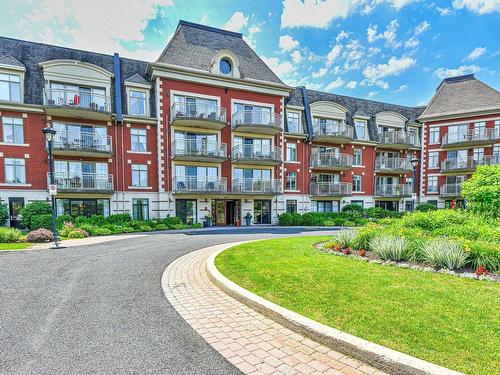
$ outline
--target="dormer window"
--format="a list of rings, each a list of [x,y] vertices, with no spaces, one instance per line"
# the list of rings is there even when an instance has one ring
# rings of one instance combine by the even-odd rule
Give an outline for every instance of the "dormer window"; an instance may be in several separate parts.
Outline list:
[[[20,75],[16,74],[8,74],[0,73],[0,100],[7,101],[17,102],[21,102],[21,79]]]
[[[211,62],[211,66],[210,70],[212,74],[232,77],[236,78],[240,78],[239,64],[239,60],[237,56],[233,52],[229,50],[222,50],[214,56]]]
[[[230,74],[232,70],[232,65],[228,58],[223,58],[222,60],[221,58],[219,65],[220,71],[221,73],[226,75]]]
[[[129,105],[131,115],[136,115],[145,116],[146,114],[146,92],[142,91],[130,90],[130,101]]]

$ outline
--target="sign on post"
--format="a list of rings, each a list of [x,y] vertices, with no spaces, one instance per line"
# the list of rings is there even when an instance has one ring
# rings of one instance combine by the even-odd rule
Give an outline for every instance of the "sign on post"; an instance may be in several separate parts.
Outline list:
[[[48,189],[49,193],[49,195],[57,195],[57,185],[53,184],[55,185],[50,184]]]

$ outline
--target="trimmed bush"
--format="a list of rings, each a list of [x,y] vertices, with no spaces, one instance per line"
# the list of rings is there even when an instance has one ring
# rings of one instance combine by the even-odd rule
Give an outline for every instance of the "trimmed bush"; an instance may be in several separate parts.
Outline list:
[[[163,224],[164,223],[160,223],[155,226],[155,230],[166,230],[168,229],[167,225]]]
[[[438,209],[436,205],[428,203],[421,203],[423,204],[419,204],[415,209],[417,211],[423,212],[434,211]]]
[[[0,227],[0,242],[5,243],[12,243],[20,241],[21,233],[18,229],[13,228],[1,227]]]
[[[133,227],[125,226],[127,227],[123,227],[122,229],[124,233],[131,233],[135,232],[135,229]]]
[[[170,229],[173,229],[175,225],[183,224],[181,219],[178,217],[168,217],[162,220],[165,225]]]
[[[112,234],[111,230],[110,230],[106,228],[96,228],[95,230],[95,234],[99,236],[111,235]]]
[[[37,230],[30,231],[26,237],[26,241],[29,242],[38,243],[49,242],[53,240],[53,235],[51,231],[46,229],[37,229]]]
[[[143,225],[139,227],[140,231],[145,232],[152,231],[152,227],[148,225]]]
[[[67,223],[74,223],[75,220],[74,219],[72,216],[64,214],[65,215],[59,215],[56,219],[56,224],[58,228],[63,228],[66,222]]]
[[[111,215],[106,218],[106,222],[112,224],[116,224],[123,225],[131,222],[132,220],[131,216],[128,214],[114,214],[112,215]]]
[[[280,215],[279,214],[278,223],[281,226],[292,226],[293,224],[292,214],[288,213],[284,213]]]
[[[0,226],[2,226],[6,225],[7,221],[9,218],[9,212],[8,207],[6,203],[0,203]]]
[[[393,236],[379,236],[374,238],[370,242],[370,247],[373,252],[378,255],[381,259],[385,260],[389,260],[396,261],[405,260],[407,256],[407,249],[408,243],[404,238]]]
[[[400,213],[392,211],[389,211],[379,207],[372,207],[367,209],[366,209],[365,213],[366,217],[373,219],[377,219],[390,218],[388,217],[395,218],[399,217],[402,215]]]
[[[364,210],[362,206],[358,204],[347,204],[349,205],[345,205],[342,209],[342,212],[352,212],[359,213],[361,216],[364,212]]]
[[[203,224],[199,223],[193,223],[191,226],[191,228],[196,229],[203,228]]]
[[[461,268],[465,264],[468,255],[458,243],[439,238],[425,244],[422,250],[422,254],[424,261],[432,265],[450,269]]]
[[[44,214],[42,215],[34,215],[31,219],[31,229],[34,229],[33,230],[42,228],[51,230],[52,228],[52,215],[50,214]]]
[[[38,201],[27,204],[21,211],[22,219],[22,223],[27,229],[32,229],[32,217],[36,215],[43,215],[52,213],[52,209],[50,204],[46,202],[42,201]]]

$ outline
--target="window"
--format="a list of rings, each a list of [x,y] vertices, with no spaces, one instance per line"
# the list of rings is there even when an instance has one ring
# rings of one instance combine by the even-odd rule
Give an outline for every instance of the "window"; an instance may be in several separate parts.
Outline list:
[[[355,121],[355,127],[357,139],[361,139],[363,140],[367,139],[366,124],[364,121]]]
[[[436,200],[429,200],[425,203],[431,204],[437,207],[438,205],[438,201]]]
[[[141,198],[133,198],[132,203],[132,214],[134,220],[149,220],[149,199]]]
[[[353,164],[353,165],[358,166],[362,166],[362,149],[356,148],[358,149],[354,149]]]
[[[440,128],[438,127],[431,127],[429,130],[429,144],[439,144],[440,140]]]
[[[185,224],[192,224],[196,222],[197,218],[197,201],[195,200],[180,199],[176,199],[176,216],[180,218]]]
[[[427,188],[427,192],[430,193],[436,193],[438,190],[438,177],[436,176],[430,176],[428,177]]]
[[[16,102],[21,102],[20,75],[0,73],[0,100]]]
[[[18,144],[24,144],[23,123],[23,119],[21,118],[3,117],[2,124],[3,142],[7,143]]]
[[[476,122],[474,125],[474,136],[479,138],[480,139],[484,138],[486,133],[486,122]]]
[[[362,190],[362,176],[360,175],[353,175],[353,192],[361,192]]]
[[[313,206],[313,209],[317,212],[339,212],[339,207],[340,205],[338,201],[314,201],[312,202]]]
[[[468,125],[466,124],[460,124],[462,125],[457,125],[449,126],[448,129],[448,143],[454,143],[461,142],[467,140],[468,129]]]
[[[74,217],[83,216],[89,217],[95,215],[102,215],[106,217],[110,215],[109,199],[88,199],[74,198],[68,199],[56,199],[56,208],[58,216],[63,215],[70,215]]]
[[[295,133],[301,133],[300,128],[300,114],[295,112],[288,112],[287,120],[288,124],[288,132]]]
[[[137,152],[146,152],[147,147],[146,142],[146,129],[138,128],[131,128],[131,150]]]
[[[484,148],[475,148],[473,151],[473,158],[474,162],[479,163],[477,164],[482,164],[484,160]]]
[[[25,159],[6,158],[4,159],[5,167],[5,183],[21,184],[26,184],[25,169]]]
[[[439,166],[439,152],[429,152],[429,168],[438,168]]]
[[[495,164],[500,164],[500,146],[494,146],[493,148],[493,152],[492,159],[493,157],[492,163]]]
[[[364,201],[362,200],[351,200],[350,204],[354,204],[358,205],[362,207],[364,207]]]
[[[220,60],[219,68],[221,73],[226,75],[230,74],[232,70],[232,65],[228,58],[224,58]]]
[[[287,143],[286,146],[286,157],[287,161],[293,161],[293,162],[297,161],[297,144],[295,143]]]
[[[129,102],[130,108],[130,114],[135,115],[139,115],[143,116],[147,114],[146,111],[146,93],[142,91],[137,91],[131,90],[130,93],[130,104]]]
[[[496,120],[494,123],[495,135],[496,138],[500,138],[500,120]]]
[[[296,213],[297,211],[297,200],[286,200],[286,212],[289,213]]]
[[[286,176],[286,190],[297,190],[297,172],[288,172]]]
[[[147,165],[143,164],[132,164],[132,186],[135,187],[147,187],[148,183],[147,172]]]

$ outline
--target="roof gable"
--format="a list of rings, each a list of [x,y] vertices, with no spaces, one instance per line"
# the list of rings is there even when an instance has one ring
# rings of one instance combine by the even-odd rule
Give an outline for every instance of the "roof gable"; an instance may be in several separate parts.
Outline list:
[[[25,69],[25,66],[20,62],[11,54],[10,53],[0,57],[0,65],[12,66],[13,67]]]

